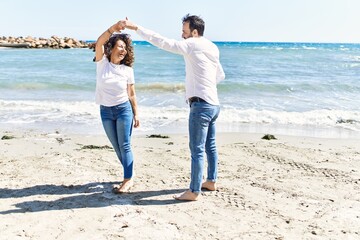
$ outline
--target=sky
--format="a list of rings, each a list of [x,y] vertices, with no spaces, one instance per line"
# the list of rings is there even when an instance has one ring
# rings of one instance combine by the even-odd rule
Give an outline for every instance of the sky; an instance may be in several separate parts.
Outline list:
[[[96,40],[98,36],[110,26],[116,22],[127,17],[134,22],[142,26],[155,31],[166,37],[177,39],[181,39],[182,24],[181,18],[188,13],[201,16],[205,22],[205,31],[204,36],[214,41],[263,42],[322,42],[345,43],[360,43],[360,0],[183,0],[179,1],[163,0],[133,0],[129,1],[111,0],[94,1],[88,0],[63,1],[39,0],[1,0],[0,9],[0,36],[24,37],[28,36],[49,38],[53,35],[61,37],[70,37],[82,40]],[[142,40],[137,34],[127,30],[134,40]]]

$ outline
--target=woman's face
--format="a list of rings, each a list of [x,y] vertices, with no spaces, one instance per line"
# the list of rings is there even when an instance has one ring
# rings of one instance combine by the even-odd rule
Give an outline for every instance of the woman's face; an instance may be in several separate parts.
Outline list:
[[[113,49],[112,48],[111,58],[112,62],[116,63],[120,63],[120,61],[124,59],[127,53],[126,49],[126,45],[124,41],[120,40],[118,40],[115,45]]]

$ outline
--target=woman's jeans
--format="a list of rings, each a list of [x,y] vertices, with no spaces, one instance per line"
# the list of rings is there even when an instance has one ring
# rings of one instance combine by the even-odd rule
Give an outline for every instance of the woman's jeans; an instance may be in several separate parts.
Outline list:
[[[220,106],[211,105],[205,102],[193,102],[190,107],[189,124],[189,145],[191,153],[191,175],[190,190],[195,193],[200,193],[203,175],[204,165],[204,152],[206,152],[208,165],[207,172],[207,181],[215,182],[217,178],[217,171],[218,157],[215,139],[215,122],[219,115],[220,110]]]
[[[130,179],[133,174],[133,156],[131,148],[131,138],[133,118],[133,113],[131,105],[129,101],[115,106],[109,107],[100,105],[100,113],[102,121],[103,126],[107,136],[111,143],[123,167],[125,179]]]

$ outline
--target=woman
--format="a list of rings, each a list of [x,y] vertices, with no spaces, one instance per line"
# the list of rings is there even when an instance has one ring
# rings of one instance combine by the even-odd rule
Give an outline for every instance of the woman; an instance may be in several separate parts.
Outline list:
[[[95,60],[97,64],[96,73],[96,103],[100,105],[100,111],[103,127],[123,167],[124,173],[124,179],[119,186],[114,187],[113,191],[116,193],[128,192],[133,184],[133,156],[131,148],[131,142],[132,124],[136,129],[140,125],[137,113],[137,106],[134,82],[134,74],[132,66],[134,62],[134,53],[131,39],[129,35],[125,34],[112,34],[115,32],[119,32],[125,28],[118,22],[105,31],[97,40],[95,47]]]

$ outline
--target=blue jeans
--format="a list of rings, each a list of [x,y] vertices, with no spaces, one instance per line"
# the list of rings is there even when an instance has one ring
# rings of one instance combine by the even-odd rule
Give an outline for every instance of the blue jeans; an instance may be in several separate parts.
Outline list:
[[[127,179],[131,178],[133,174],[133,156],[131,148],[131,138],[133,119],[133,113],[131,105],[129,101],[115,106],[109,107],[100,105],[100,113],[103,126],[107,136],[111,143],[123,167],[124,174],[124,178]]]
[[[219,115],[220,107],[203,102],[193,102],[190,107],[189,124],[189,145],[191,153],[191,175],[190,190],[195,193],[200,193],[204,167],[204,152],[206,152],[208,164],[207,175],[207,181],[215,182],[217,178],[217,169],[218,157],[215,139],[215,122]]]

